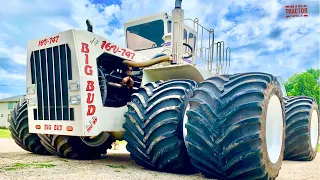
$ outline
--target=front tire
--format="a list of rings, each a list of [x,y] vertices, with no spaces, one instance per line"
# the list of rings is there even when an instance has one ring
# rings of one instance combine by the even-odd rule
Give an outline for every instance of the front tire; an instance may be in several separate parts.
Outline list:
[[[15,107],[11,112],[11,117],[8,122],[9,122],[9,129],[11,133],[12,138],[14,139],[17,145],[18,145],[25,150],[36,154],[40,154],[45,155],[50,154],[40,142],[40,137],[36,134],[29,133],[28,121],[28,117],[27,102],[25,98],[18,103],[17,103]]]
[[[183,139],[182,119],[189,98],[192,94],[192,89],[198,84],[194,81],[190,80],[172,80],[160,83],[149,83],[139,89],[138,92],[132,95],[132,100],[128,105],[128,111],[125,115],[126,121],[124,125],[125,132],[124,139],[128,142],[127,149],[131,154],[131,158],[138,164],[148,169],[177,173],[184,172],[191,172],[192,167],[189,161],[189,157],[186,150]]]
[[[188,118],[186,125],[187,132],[186,141],[188,152],[191,157],[191,161],[196,168],[207,178],[227,179],[275,179],[278,175],[282,162],[284,146],[285,126],[282,96],[281,91],[274,76],[263,73],[244,73],[226,77],[218,76],[210,78],[202,83],[194,91],[194,95],[190,100],[190,108],[187,112]]]
[[[93,145],[84,140],[83,138],[74,136],[51,135],[40,135],[41,141],[41,143],[45,146],[47,150],[53,154],[64,158],[73,159],[83,160],[90,159],[96,159],[100,158],[101,154],[106,154],[107,149],[111,149],[112,147],[112,143],[116,140],[110,135],[109,134],[108,138],[104,138],[99,145]]]
[[[318,106],[313,98],[302,96],[298,96],[296,97],[285,97],[284,99],[286,112],[286,136],[285,151],[284,158],[287,160],[310,161],[316,157],[317,151],[317,147],[319,135],[319,111]]]

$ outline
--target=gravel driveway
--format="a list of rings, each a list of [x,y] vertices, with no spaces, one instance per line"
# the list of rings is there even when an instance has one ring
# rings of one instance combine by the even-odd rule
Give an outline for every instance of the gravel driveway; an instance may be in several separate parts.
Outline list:
[[[180,175],[167,173],[163,173],[146,170],[137,165],[132,160],[131,162],[129,154],[122,146],[120,150],[108,150],[108,155],[102,157],[98,160],[88,161],[81,161],[65,159],[52,156],[42,156],[33,154],[25,151],[16,145],[12,139],[0,139],[0,180],[11,179],[46,179],[50,180],[57,179],[91,179],[127,179],[125,180],[134,179],[179,179],[183,180],[194,179],[204,179],[200,174],[190,175]],[[320,179],[320,154],[313,162],[296,162],[284,161],[278,180],[297,180],[308,179],[313,180]]]

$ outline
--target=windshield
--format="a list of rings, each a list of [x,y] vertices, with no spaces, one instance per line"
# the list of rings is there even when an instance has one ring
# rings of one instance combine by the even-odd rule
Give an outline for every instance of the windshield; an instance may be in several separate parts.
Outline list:
[[[128,48],[136,51],[141,50],[151,49],[154,48],[161,47],[164,42],[162,38],[164,34],[164,24],[163,20],[158,20],[130,27],[127,28],[126,32],[127,44]]]

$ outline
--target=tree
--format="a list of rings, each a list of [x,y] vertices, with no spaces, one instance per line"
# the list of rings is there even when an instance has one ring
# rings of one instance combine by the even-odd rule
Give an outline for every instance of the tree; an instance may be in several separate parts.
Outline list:
[[[288,96],[298,96],[302,95],[312,97],[316,100],[318,105],[320,105],[320,69],[311,69],[313,68],[309,69],[305,72],[299,74],[295,74],[289,78],[287,82],[285,82],[285,86],[287,93]]]

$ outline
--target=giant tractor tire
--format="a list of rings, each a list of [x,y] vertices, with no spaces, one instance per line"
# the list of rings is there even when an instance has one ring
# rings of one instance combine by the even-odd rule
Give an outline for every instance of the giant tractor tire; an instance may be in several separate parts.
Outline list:
[[[112,143],[116,140],[112,136],[104,132],[99,135],[94,137],[85,137],[87,138],[81,137],[72,136],[54,135],[39,135],[41,139],[41,143],[45,146],[47,150],[53,154],[64,158],[84,160],[89,159],[96,159],[100,158],[101,154],[106,154],[107,149],[111,149]]]
[[[312,161],[316,157],[317,151],[317,147],[319,135],[319,111],[318,106],[313,98],[302,96],[295,97],[284,97],[286,118],[286,130],[285,149],[284,158],[287,160]]]
[[[278,175],[282,163],[284,147],[285,130],[284,109],[281,90],[274,76],[263,73],[243,73],[227,77],[217,76],[210,78],[199,84],[190,100],[190,107],[184,120],[185,125],[185,143],[193,165],[207,178],[226,179],[275,179]]]
[[[9,122],[9,128],[12,137],[16,143],[18,145],[25,150],[37,154],[47,155],[50,154],[46,149],[40,142],[40,137],[36,134],[29,133],[28,120],[27,102],[25,98],[18,103],[17,103],[15,107],[11,112],[11,117],[8,122]]]
[[[187,153],[182,134],[183,130],[183,115],[188,101],[192,93],[193,88],[197,86],[197,82],[190,80],[170,80],[165,82],[155,82],[149,83],[143,86],[135,93],[131,97],[131,101],[128,105],[128,111],[125,115],[126,121],[123,126],[125,130],[124,139],[128,142],[127,149],[131,154],[131,158],[138,164],[148,169],[169,172],[178,173],[195,172],[190,162],[190,158]]]

